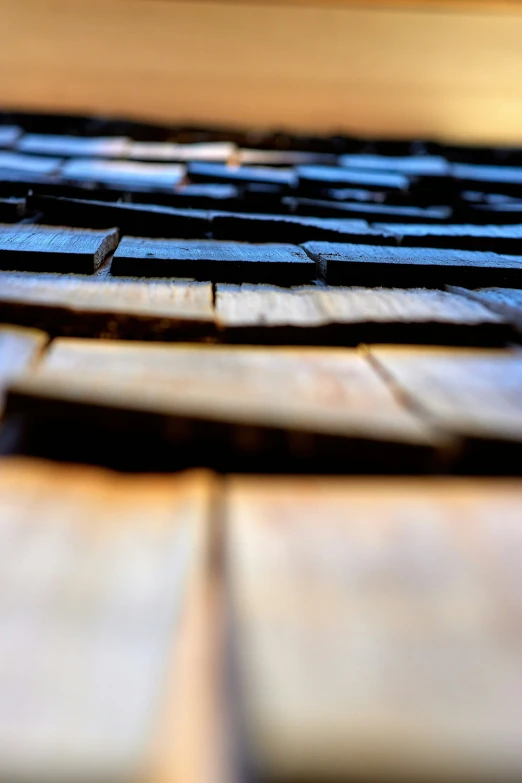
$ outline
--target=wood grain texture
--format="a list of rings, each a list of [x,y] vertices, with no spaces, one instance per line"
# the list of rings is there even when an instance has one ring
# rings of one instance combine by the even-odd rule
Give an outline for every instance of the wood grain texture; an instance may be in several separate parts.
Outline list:
[[[108,341],[58,339],[54,341],[43,365],[11,387],[8,409],[22,414],[30,421],[42,421],[57,434],[62,427],[72,434],[84,428],[111,431],[115,425],[136,435],[141,431],[182,446],[176,453],[199,463],[223,466],[229,456],[241,455],[243,467],[251,459],[268,459],[271,468],[318,459],[324,471],[329,461],[341,460],[344,468],[350,458],[356,466],[392,469],[409,461],[419,469],[443,444],[416,417],[398,403],[388,387],[364,359],[351,349],[238,348],[234,347],[128,343]]]
[[[491,480],[393,480],[250,478],[233,477],[227,480],[227,542],[233,646],[245,751],[259,779],[283,781],[395,780],[473,781],[517,779],[522,769],[520,701],[511,697],[521,689],[518,578],[521,565],[519,520],[522,514],[522,482]]]
[[[0,267],[5,270],[16,270],[42,272],[73,272],[91,274],[117,245],[119,236],[117,228],[103,231],[61,228],[46,226],[0,224]]]
[[[488,252],[427,248],[387,247],[338,243],[308,242],[302,246],[318,263],[322,274],[328,283],[345,285],[390,286],[442,288],[446,285],[480,286],[485,285],[509,285],[522,288],[522,259],[517,256],[511,256]]]
[[[224,341],[262,344],[279,343],[350,345],[377,342],[433,343],[455,345],[492,345],[505,343],[513,334],[503,319],[482,306],[478,307],[463,297],[451,295],[442,291],[321,287],[306,287],[287,290],[269,286],[234,286],[218,285],[216,292],[216,320]]]
[[[296,173],[290,169],[279,169],[274,167],[254,166],[227,166],[217,163],[202,163],[197,162],[187,164],[187,175],[192,182],[217,182],[250,183],[272,185],[287,187],[294,185],[296,181]]]
[[[140,115],[158,119],[332,131],[342,130],[377,135],[436,136],[515,143],[522,141],[522,86],[518,77],[522,67],[522,16],[518,2],[419,2],[399,3],[292,2],[278,3],[165,1],[161,0],[52,0],[44,6],[39,0],[3,1],[1,12],[4,32],[0,68],[11,75],[0,84],[0,104],[37,108]],[[92,58],[100,43],[100,29],[111,43],[101,58]]]
[[[184,283],[101,280],[92,281],[82,277],[40,274],[36,276],[20,273],[0,273],[0,318],[11,323],[37,326],[54,335],[85,337],[186,340],[211,338],[214,334],[214,317],[211,283]]]
[[[313,281],[317,275],[315,262],[299,247],[288,244],[254,244],[212,241],[181,241],[124,237],[114,255],[111,268],[112,275],[130,275],[134,276],[192,278],[217,282],[249,282],[256,283],[271,282],[283,285],[297,285]]]
[[[353,169],[364,169],[377,172],[393,172],[408,176],[415,176],[434,175],[442,176],[450,174],[450,166],[447,160],[441,156],[429,155],[409,156],[405,157],[364,154],[346,154],[339,157],[339,164]]]
[[[478,350],[429,348],[386,347],[372,346],[368,351],[375,364],[383,373],[426,419],[445,431],[463,438],[472,458],[475,448],[477,462],[483,462],[487,468],[519,473],[519,461],[514,458],[522,444],[522,358],[516,350]]]
[[[206,640],[194,625],[193,611],[201,615],[201,601],[207,575],[212,478],[202,473],[167,477],[125,477],[98,469],[24,460],[5,460],[0,467],[0,507],[4,533],[1,557],[6,603],[0,612],[0,625],[4,642],[0,717],[6,729],[2,732],[0,760],[1,776],[11,780],[43,778],[131,779],[159,782],[167,778],[177,782],[203,780],[195,774],[201,759],[186,757],[196,749],[184,743],[196,732],[201,743],[209,742],[204,706],[180,700],[183,690],[164,687],[181,674],[182,649],[191,643],[193,655],[191,669],[184,666],[183,677],[208,680]],[[16,723],[12,721],[11,689],[23,694]],[[156,741],[166,731],[171,756],[162,757]],[[39,649],[38,656],[15,630],[21,624]],[[45,716],[46,740],[41,742],[42,710]],[[156,771],[162,761],[163,777]]]

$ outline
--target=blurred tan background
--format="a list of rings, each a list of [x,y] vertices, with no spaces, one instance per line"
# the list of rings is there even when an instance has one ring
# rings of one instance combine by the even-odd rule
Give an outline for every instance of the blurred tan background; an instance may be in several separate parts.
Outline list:
[[[522,4],[517,2],[392,2],[359,2],[315,0],[278,2],[167,0],[0,0],[2,43],[0,50],[0,105],[6,108],[29,108],[111,113],[162,120],[293,128],[321,131],[341,130],[382,135],[431,136],[475,141],[522,142]]]

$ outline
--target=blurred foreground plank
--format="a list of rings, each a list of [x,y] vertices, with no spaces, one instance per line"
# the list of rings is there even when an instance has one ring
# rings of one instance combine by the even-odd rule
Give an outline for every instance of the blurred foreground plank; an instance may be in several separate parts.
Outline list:
[[[211,756],[211,703],[213,696],[210,667],[213,626],[209,614],[210,602],[208,572],[210,510],[213,480],[205,473],[184,474],[174,477],[125,477],[98,469],[14,459],[0,463],[0,552],[2,592],[0,611],[0,778],[12,781],[146,781],[152,783],[205,780],[204,765]],[[200,754],[200,747],[208,747],[207,755]]]
[[[263,781],[447,781],[513,781],[522,777],[522,611],[520,580],[522,565],[522,482],[505,480],[405,479],[288,479],[231,477],[226,490],[227,559],[232,621],[232,652],[240,700],[239,717],[250,768]]]

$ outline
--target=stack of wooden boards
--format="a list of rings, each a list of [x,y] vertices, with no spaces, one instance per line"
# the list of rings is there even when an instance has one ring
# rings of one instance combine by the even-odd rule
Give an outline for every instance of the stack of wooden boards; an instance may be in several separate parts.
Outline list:
[[[204,783],[312,783],[422,781],[437,783],[510,783],[522,779],[522,622],[519,575],[522,568],[522,150],[458,147],[427,141],[402,142],[150,125],[101,118],[0,114],[0,680],[0,779],[15,783]]]

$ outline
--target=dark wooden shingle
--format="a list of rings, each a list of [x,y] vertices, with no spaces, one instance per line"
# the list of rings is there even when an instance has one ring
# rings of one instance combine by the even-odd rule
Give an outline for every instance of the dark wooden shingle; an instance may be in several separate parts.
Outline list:
[[[0,268],[6,270],[16,270],[40,272],[73,272],[91,275],[118,243],[118,229],[96,230],[74,229],[26,224],[22,225],[5,225],[0,225]]]
[[[169,277],[192,278],[217,282],[269,282],[285,285],[297,285],[312,281],[316,276],[316,264],[300,247],[287,244],[265,244],[261,245],[242,243],[211,241],[200,241],[150,240],[124,236],[114,256],[111,269],[113,275],[157,277]]]

